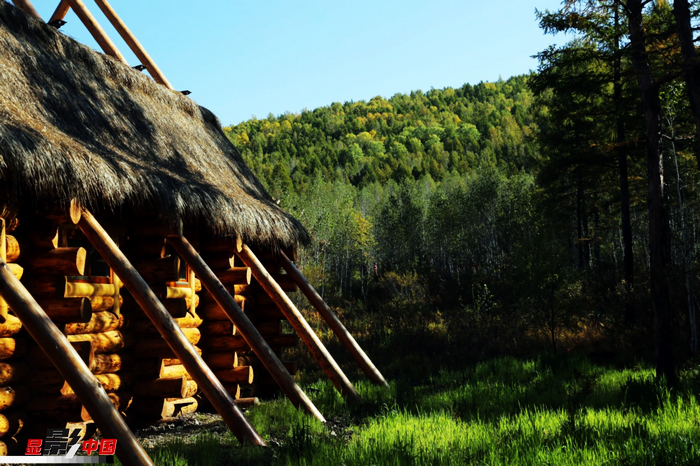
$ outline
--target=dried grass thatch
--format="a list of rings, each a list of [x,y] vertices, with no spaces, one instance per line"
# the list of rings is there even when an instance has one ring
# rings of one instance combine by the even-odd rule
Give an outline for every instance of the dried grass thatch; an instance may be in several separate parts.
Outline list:
[[[171,221],[181,219],[186,225],[197,222],[201,228],[217,235],[241,235],[245,241],[283,247],[308,240],[308,234],[298,221],[278,208],[223,133],[215,116],[186,97],[157,84],[148,77],[109,57],[95,52],[0,0],[0,195],[10,207],[28,201],[36,204],[76,198],[95,211],[127,209],[139,211],[155,210]]]

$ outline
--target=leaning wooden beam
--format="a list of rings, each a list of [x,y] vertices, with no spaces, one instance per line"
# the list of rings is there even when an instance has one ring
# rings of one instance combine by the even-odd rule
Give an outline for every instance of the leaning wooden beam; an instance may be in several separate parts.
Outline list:
[[[263,440],[250,424],[208,366],[204,362],[160,301],[113,241],[96,220],[87,210],[83,210],[77,225],[88,240],[117,275],[152,322],[162,337],[181,362],[232,431],[240,441],[248,441],[257,445],[265,445]]]
[[[63,20],[66,16],[70,8],[70,4],[68,0],[61,0],[55,11],[47,23],[51,23],[58,20]]]
[[[94,17],[89,11],[82,0],[68,0],[73,10],[86,27],[105,53],[116,58],[124,63],[128,63],[124,57],[119,51],[116,46],[107,35]]]
[[[310,351],[328,377],[339,391],[353,401],[360,401],[359,395],[325,347],[293,303],[267,271],[247,245],[241,243],[237,248],[239,256],[246,266],[250,268],[254,277],[280,309],[296,332]]]
[[[106,0],[95,0],[98,6],[132,51],[146,68],[155,81],[170,89],[174,89],[169,82],[152,59],[111,6]]]
[[[382,375],[338,318],[331,310],[322,298],[308,281],[289,259],[284,252],[280,252],[280,263],[284,269],[327,323],[364,372],[375,384],[387,386],[388,384]]]
[[[96,420],[105,437],[117,439],[118,457],[123,464],[154,465],[110,401],[109,397],[63,333],[59,330],[21,283],[17,280],[4,262],[0,262],[0,293],[20,319],[27,330],[78,396],[92,418]]]
[[[168,242],[186,262],[199,278],[203,285],[207,289],[223,311],[236,326],[242,337],[251,348],[285,394],[296,407],[301,407],[321,421],[325,422],[324,418],[295,381],[254,326],[240,308],[234,299],[199,255],[186,238],[181,236],[168,238]]]
[[[21,9],[30,15],[42,21],[41,17],[33,6],[30,0],[12,0],[15,6]]]

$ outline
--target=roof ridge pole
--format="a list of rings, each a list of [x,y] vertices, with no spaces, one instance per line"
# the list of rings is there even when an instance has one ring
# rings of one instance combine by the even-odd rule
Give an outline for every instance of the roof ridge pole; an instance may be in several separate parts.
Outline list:
[[[360,397],[353,386],[305,319],[276,281],[270,275],[247,245],[241,242],[237,245],[238,255],[246,266],[250,268],[254,277],[282,312],[336,388],[351,401],[356,402],[362,401]]]
[[[7,302],[38,345],[66,380],[103,433],[104,437],[117,439],[117,456],[122,463],[130,465],[153,465],[153,463],[136,439],[98,381],[67,339],[18,279],[14,276],[7,263],[0,261],[0,293]]]
[[[151,289],[107,233],[87,209],[83,208],[81,217],[76,223],[88,240],[123,283],[191,376],[207,397],[233,433],[241,442],[246,441],[256,445],[265,446],[264,441],[248,421],[225,389],[188,340],[181,329],[161,303]],[[72,206],[78,203],[72,200]]]
[[[38,19],[43,21],[43,20],[32,4],[30,0],[12,0],[13,4],[18,8],[22,9],[26,13]]]
[[[317,310],[342,343],[351,354],[361,368],[365,373],[374,383],[388,387],[388,384],[382,375],[346,328],[300,271],[295,266],[283,251],[280,251],[280,262],[285,271],[299,287],[309,301]]]
[[[219,306],[234,324],[246,342],[251,348],[291,402],[297,407],[301,407],[322,422],[326,422],[323,416],[317,409],[298,385],[258,331],[241,309],[225,287],[194,248],[184,236],[168,238],[168,242],[197,275],[205,288],[209,291]]]
[[[119,51],[116,46],[101,27],[93,15],[89,11],[82,0],[67,0],[76,14],[86,27],[93,37],[101,47],[105,54],[112,56],[126,64],[127,62],[123,55]]]
[[[95,2],[132,51],[146,68],[155,81],[165,86],[170,89],[174,89],[153,60],[126,25],[117,14],[110,4],[105,0],[95,0]]]
[[[68,0],[61,0],[55,11],[48,22],[49,23],[59,20],[63,20],[67,14],[70,8],[70,4]]]

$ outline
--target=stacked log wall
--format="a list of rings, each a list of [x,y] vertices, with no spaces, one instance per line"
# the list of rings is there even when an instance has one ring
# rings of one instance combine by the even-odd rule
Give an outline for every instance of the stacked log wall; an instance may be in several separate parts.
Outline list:
[[[26,445],[26,439],[31,435],[45,436],[47,427],[57,427],[68,421],[86,426],[84,411],[79,401],[66,387],[63,379],[34,341],[23,328],[18,318],[3,304],[0,308],[0,352],[2,359],[0,370],[0,443],[0,452],[7,454],[15,447]],[[86,249],[79,247],[71,247],[59,243],[59,224],[50,219],[30,217],[6,237],[5,259],[13,265],[12,270],[21,271],[21,276],[15,273],[60,329],[75,323],[84,326],[93,320],[97,320],[114,302],[114,297],[99,297],[95,306],[99,312],[94,314],[90,296],[69,294],[66,284],[66,275],[83,275],[86,258]],[[87,364],[93,364],[95,349],[89,335],[70,341]],[[113,325],[109,330],[118,331],[118,326]],[[108,345],[106,339],[101,342]]]
[[[126,411],[127,419],[135,425],[147,425],[162,419],[197,411],[198,401],[195,396],[198,392],[197,385],[132,297],[127,293],[124,312],[129,322],[127,345],[138,368],[138,382],[134,385],[132,402]],[[201,338],[199,327],[203,321],[197,313],[200,297],[196,290],[193,276],[184,281],[179,277],[180,265],[179,258],[165,249],[165,240],[164,236],[150,235],[150,231],[145,230],[131,235],[122,248],[127,257],[153,290],[186,336],[201,355],[201,351],[197,346]]]
[[[89,245],[78,246],[67,239],[74,227],[55,218],[32,216],[6,237],[5,257],[10,267],[55,323],[61,328],[108,394],[112,402],[132,425],[146,425],[168,417],[195,411],[202,400],[196,384],[128,292],[122,289],[117,276],[94,281],[84,277]],[[229,319],[191,272],[184,281],[179,275],[179,258],[165,247],[165,237],[147,230],[130,236],[120,247],[163,302],[184,333],[232,396],[243,406],[254,402],[253,395],[270,390],[276,385]],[[0,299],[0,455],[11,453],[13,447],[26,445],[26,438],[43,438],[47,429],[65,426],[79,427],[89,434],[95,431],[94,423],[76,395],[22,326],[20,321]],[[201,254],[278,356],[284,348],[298,345],[298,336],[282,332],[284,316],[235,255],[235,245],[223,241],[208,243]],[[263,254],[264,263],[286,290],[294,289],[271,254]],[[292,374],[296,372],[294,363],[284,363]]]
[[[283,352],[285,348],[297,347],[300,343],[299,337],[291,331],[285,332],[282,324],[286,319],[282,312],[257,281],[253,278],[250,289],[236,290],[248,299],[246,312],[256,327],[268,342],[275,353],[282,361],[287,370],[293,375],[298,371],[295,363],[283,360]],[[242,390],[242,396],[267,395],[277,392],[278,387],[270,374],[265,369],[253,352],[245,350],[238,358],[240,364],[247,364],[252,366],[259,374],[253,386]],[[297,290],[295,283],[284,273],[275,255],[270,251],[256,251],[258,257],[267,271],[277,282],[285,292],[293,292]],[[233,265],[243,265],[243,261],[234,254]]]
[[[208,292],[203,292],[201,311],[203,343],[203,358],[215,373],[229,393],[238,399],[249,398],[255,395],[268,393],[276,388],[274,381],[262,364],[254,357],[252,351],[234,325]],[[250,270],[235,256],[235,242],[208,242],[202,246],[201,256],[214,273],[234,297],[238,304],[278,356],[281,356],[283,348],[297,346],[299,341],[296,335],[282,333],[282,323],[285,318],[260,285],[252,277]],[[281,269],[272,256],[268,255],[269,259],[266,263],[272,273],[279,273]]]

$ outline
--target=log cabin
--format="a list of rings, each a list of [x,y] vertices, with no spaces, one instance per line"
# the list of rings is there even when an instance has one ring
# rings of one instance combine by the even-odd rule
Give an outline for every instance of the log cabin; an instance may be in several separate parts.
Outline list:
[[[248,405],[256,390],[275,385],[298,407],[320,420],[324,418],[294,381],[295,363],[280,361],[283,348],[304,343],[340,392],[357,401],[358,394],[285,293],[301,287],[335,330],[374,382],[387,384],[339,322],[325,317],[330,311],[292,264],[297,247],[310,241],[304,226],[275,203],[222,131],[218,118],[172,87],[105,0],[95,1],[149,71],[151,78],[130,67],[80,0],[62,0],[49,23],[57,25],[72,7],[105,51],[104,55],[76,42],[40,19],[28,0],[0,4],[0,345],[0,455],[23,450],[30,435],[43,437],[47,427],[78,426],[88,435],[98,426],[104,436],[117,437],[119,459],[128,464],[150,464],[150,460],[132,435],[130,428],[196,410],[203,399],[217,410],[239,440],[265,444],[241,413],[235,401]],[[282,321],[288,321],[295,333],[283,333]]]

